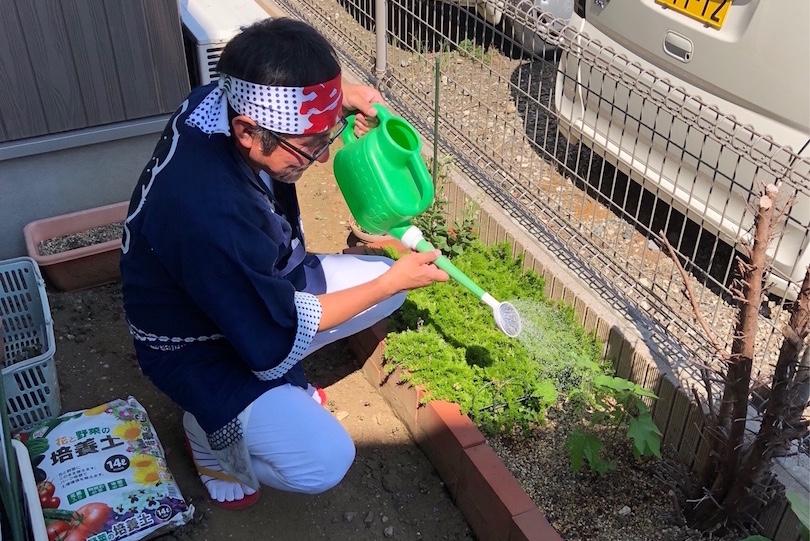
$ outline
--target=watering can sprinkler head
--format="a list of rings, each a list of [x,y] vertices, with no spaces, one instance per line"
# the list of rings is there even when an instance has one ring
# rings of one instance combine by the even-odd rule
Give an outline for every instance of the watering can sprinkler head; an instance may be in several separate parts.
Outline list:
[[[522,323],[521,318],[515,306],[508,302],[500,302],[495,300],[488,292],[480,299],[493,309],[493,315],[496,324],[499,329],[510,338],[515,338],[521,333],[522,327]]]
[[[476,284],[444,256],[440,256],[433,263],[466,287],[482,301],[493,309],[493,316],[499,329],[511,338],[517,337],[522,329],[522,322],[518,311],[511,303],[498,301]],[[410,249],[422,252],[433,250],[433,246],[423,238],[423,234],[416,226],[402,226],[391,230],[392,234]]]

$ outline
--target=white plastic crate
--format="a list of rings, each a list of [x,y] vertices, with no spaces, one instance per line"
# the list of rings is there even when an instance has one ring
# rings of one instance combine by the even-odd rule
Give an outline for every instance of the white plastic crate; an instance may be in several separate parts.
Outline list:
[[[60,415],[61,402],[55,364],[55,344],[53,324],[43,278],[35,261],[28,256],[0,261],[0,318],[2,322],[2,338],[4,349],[2,376],[6,399],[6,404],[11,430],[16,432]]]

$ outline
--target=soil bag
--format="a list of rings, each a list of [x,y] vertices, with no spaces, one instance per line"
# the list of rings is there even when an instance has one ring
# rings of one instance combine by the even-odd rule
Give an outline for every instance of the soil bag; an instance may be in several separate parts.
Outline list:
[[[49,541],[136,541],[172,530],[188,522],[194,514],[193,506],[187,504],[167,467],[164,450],[143,406],[132,396],[126,400],[120,399],[89,409],[67,413],[16,436],[26,445],[31,459]]]

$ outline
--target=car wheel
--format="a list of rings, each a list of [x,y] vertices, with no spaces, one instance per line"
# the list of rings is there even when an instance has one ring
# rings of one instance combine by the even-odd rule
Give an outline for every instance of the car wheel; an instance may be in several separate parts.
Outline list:
[[[510,21],[513,39],[525,49],[532,53],[550,59],[557,51],[557,45],[545,37],[545,39],[535,32],[531,25],[527,26],[521,21],[537,21],[543,13],[557,19],[567,22],[572,14],[574,7],[574,0],[509,0],[522,15],[516,19]],[[563,27],[559,24],[554,27],[559,30]]]

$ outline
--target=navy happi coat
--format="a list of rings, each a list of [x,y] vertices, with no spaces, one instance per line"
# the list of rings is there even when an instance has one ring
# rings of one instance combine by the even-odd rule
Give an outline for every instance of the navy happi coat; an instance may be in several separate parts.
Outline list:
[[[317,259],[305,251],[295,187],[255,174],[239,156],[230,137],[222,134],[208,135],[183,121],[214,85],[196,88],[169,121],[133,193],[124,232],[121,262],[123,301],[140,366],[153,383],[185,410],[191,412],[208,434],[219,430],[268,389],[288,382],[305,388],[307,383],[300,361],[318,327],[321,306],[313,296],[325,292],[325,280]]]

